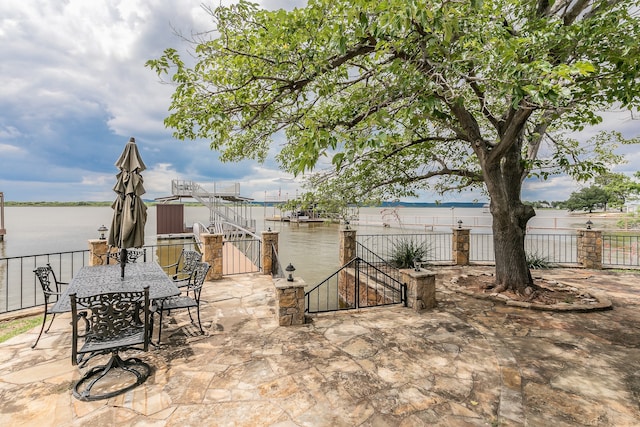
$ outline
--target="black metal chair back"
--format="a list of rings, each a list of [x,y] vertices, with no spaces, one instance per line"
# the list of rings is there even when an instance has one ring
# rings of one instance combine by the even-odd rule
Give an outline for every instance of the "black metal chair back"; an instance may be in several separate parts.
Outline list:
[[[202,260],[202,254],[196,251],[188,250],[183,251],[183,263],[182,272],[191,272],[195,271],[197,266]]]
[[[183,289],[182,295],[162,299],[157,305],[156,310],[160,315],[158,330],[158,344],[161,340],[163,312],[169,312],[173,310],[184,309],[188,309],[191,322],[195,324],[190,309],[195,308],[197,312],[197,324],[201,333],[204,333],[202,326],[200,314],[200,305],[202,288],[211,265],[206,262],[199,262],[196,266],[189,282]]]
[[[70,295],[72,314],[72,364],[86,364],[92,357],[102,354],[111,354],[111,358],[107,364],[94,367],[86,373],[74,386],[74,395],[81,400],[96,400],[112,397],[131,389],[144,382],[151,372],[150,366],[135,357],[124,360],[118,355],[118,351],[135,349],[147,352],[150,339],[150,311],[149,286],[140,292],[125,292],[107,293],[85,297],[77,297],[75,293]],[[100,391],[100,380],[117,367],[135,376],[135,381],[119,388]],[[99,392],[92,392],[98,383]],[[85,325],[84,330],[80,329],[81,323]],[[80,310],[87,310],[83,314]]]
[[[190,280],[193,272],[197,264],[202,261],[202,255],[199,251],[182,249],[177,261],[174,263],[163,267],[172,278],[176,282],[178,286],[186,286]]]
[[[200,301],[200,297],[203,285],[206,279],[207,274],[210,268],[209,264],[205,262],[198,262],[194,268],[191,282],[186,288],[186,295],[193,293],[193,297],[199,305]]]
[[[61,286],[69,283],[63,282],[59,282],[50,264],[45,265],[47,266],[38,267],[34,270],[33,270],[42,288],[44,299],[44,307],[43,320],[38,337],[35,342],[30,348],[35,348],[39,341],[43,332],[47,333],[49,330],[55,318],[55,313],[51,313],[49,309],[49,302],[54,300],[62,294]],[[44,329],[48,314],[52,314],[50,323],[46,330]]]

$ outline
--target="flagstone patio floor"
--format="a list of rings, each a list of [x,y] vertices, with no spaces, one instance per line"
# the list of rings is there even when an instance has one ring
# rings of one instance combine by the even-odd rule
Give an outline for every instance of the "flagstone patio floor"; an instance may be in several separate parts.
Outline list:
[[[457,293],[446,285],[454,275],[490,272],[493,268],[473,266],[437,268],[437,308],[418,313],[400,306],[318,315],[302,327],[277,326],[272,278],[257,274],[232,276],[205,284],[203,309],[204,335],[189,323],[186,313],[173,313],[163,332],[163,345],[138,355],[155,369],[146,383],[127,393],[104,401],[82,402],[72,397],[71,386],[84,370],[70,364],[71,330],[68,315],[57,317],[50,332],[44,335],[36,349],[29,348],[37,335],[38,327],[0,344],[0,426],[281,426],[640,426],[640,274],[570,269],[535,271],[540,275],[577,286],[606,292],[614,306],[613,310],[586,313],[544,312],[509,306]]]

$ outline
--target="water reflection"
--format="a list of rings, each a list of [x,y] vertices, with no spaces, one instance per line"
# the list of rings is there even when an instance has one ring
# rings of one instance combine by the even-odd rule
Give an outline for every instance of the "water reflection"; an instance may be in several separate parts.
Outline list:
[[[283,267],[291,263],[296,267],[295,276],[303,279],[308,287],[316,284],[328,277],[339,267],[338,257],[339,241],[339,225],[318,223],[301,224],[280,222],[272,224],[272,230],[279,232],[279,241],[278,250],[280,261]]]
[[[99,225],[111,222],[112,208],[106,207],[5,207],[5,227],[7,231],[4,241],[0,241],[0,258],[26,256],[67,251],[77,251],[87,249],[87,240],[97,238]],[[339,226],[335,224],[313,223],[295,223],[266,221],[265,217],[273,216],[276,208],[256,206],[251,208],[252,219],[256,220],[256,235],[269,228],[279,232],[279,254],[282,265],[293,264],[296,269],[295,276],[301,278],[310,286],[322,281],[338,269]],[[363,208],[359,210],[360,224],[354,225],[359,235],[370,234],[396,234],[401,232],[450,231],[452,225],[456,226],[458,220],[462,220],[465,227],[472,227],[472,233],[491,233],[491,216],[480,208],[417,208],[403,207],[393,210],[393,215],[389,215],[389,211],[381,208]],[[571,215],[565,211],[555,210],[542,210],[529,223],[528,233],[559,233],[574,234],[576,229],[584,226],[584,217]],[[195,222],[206,222],[210,212],[204,206],[184,206],[184,224],[189,226]],[[150,205],[145,231],[147,245],[156,245],[156,208]],[[7,268],[6,261],[0,261],[0,280],[6,278],[13,268]],[[15,269],[15,274],[30,274],[34,266],[29,265],[22,270]],[[593,227],[601,227],[600,219],[592,218],[599,223]]]

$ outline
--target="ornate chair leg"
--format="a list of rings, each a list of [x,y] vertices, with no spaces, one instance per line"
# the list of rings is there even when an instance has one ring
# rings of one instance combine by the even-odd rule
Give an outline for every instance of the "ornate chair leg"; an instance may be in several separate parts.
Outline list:
[[[50,322],[49,327],[45,330],[47,331],[44,330],[47,318],[47,304],[45,304],[45,307],[43,321],[37,338],[33,345],[31,347],[32,349],[36,347],[43,332],[47,333],[49,330],[55,318],[55,314],[54,313]]]
[[[47,328],[47,329],[43,332],[48,333],[51,327],[56,315],[56,313],[53,313],[52,316],[51,320],[48,327]]]
[[[163,313],[162,306],[159,312],[158,333],[158,340],[157,342],[159,346],[161,343],[162,322],[163,318]]]
[[[204,334],[204,331],[202,327],[200,315],[200,309],[199,304],[196,308],[197,312],[197,316],[199,328],[201,333]]]
[[[46,318],[46,313],[42,323],[39,334],[36,340],[31,347],[32,349],[36,347],[43,332],[45,326]]]

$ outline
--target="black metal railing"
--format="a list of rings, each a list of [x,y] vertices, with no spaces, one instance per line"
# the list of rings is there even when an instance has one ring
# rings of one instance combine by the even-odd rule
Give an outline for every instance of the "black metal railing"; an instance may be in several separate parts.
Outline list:
[[[602,254],[603,260],[603,265],[610,266],[636,267],[640,266],[640,236],[623,233],[612,234],[603,234],[603,250]]]
[[[391,263],[390,261],[385,259],[372,251],[359,242],[356,242],[356,257],[361,259],[368,263],[368,264],[377,266],[383,269],[392,277],[397,281],[401,281],[401,274],[396,266]]]
[[[452,247],[452,233],[433,232],[435,233],[411,233],[391,234],[369,235],[356,235],[357,242],[370,251],[388,262],[394,258],[398,252],[402,251],[408,246],[418,249],[424,253],[423,260],[427,262],[453,262]]]
[[[13,257],[0,258],[0,314],[37,306],[43,304],[42,290],[32,270],[49,263],[60,281],[68,283],[78,270],[89,263],[89,250],[80,250]],[[452,262],[452,233],[430,233],[406,234],[358,235],[358,256],[365,264],[384,270],[385,274],[397,281],[397,275],[385,266],[398,244],[411,238],[417,244],[428,248],[427,262]],[[559,234],[527,234],[525,244],[528,252],[547,259],[551,264],[578,265],[577,249],[579,236],[574,233]],[[612,233],[603,233],[602,262],[605,267],[640,268],[640,234]],[[182,249],[199,250],[193,237],[161,241],[156,245],[146,245],[146,262],[158,262],[161,266],[176,263]],[[495,261],[492,234],[470,233],[470,261],[491,263]],[[234,245],[251,262],[252,268],[231,268],[230,274],[260,271],[260,239],[236,239],[225,243]],[[277,277],[284,277],[285,273],[274,249],[272,274]],[[229,264],[235,265],[233,258]]]
[[[42,289],[33,271],[38,267],[50,264],[59,281],[68,283],[78,270],[89,263],[89,250],[71,251],[14,257],[0,258],[0,313],[9,312],[44,304],[44,297]]]
[[[544,258],[545,261],[551,264],[574,265],[578,265],[578,236],[575,234],[527,234],[525,237],[525,252],[531,256],[538,258]]]
[[[50,264],[59,281],[67,283],[73,278],[80,268],[89,264],[90,250],[81,250],[13,257],[0,258],[0,314],[30,308],[44,304],[44,299],[42,289],[33,272],[37,267]],[[169,265],[176,262],[183,248],[196,251],[194,239],[179,239],[174,243],[164,243],[144,246],[145,256],[140,258],[135,262],[156,262],[162,266]]]
[[[358,257],[356,257],[309,291],[305,293],[305,313],[318,313],[404,303],[406,306],[406,284],[397,280],[388,272],[384,266],[371,264]]]
[[[271,250],[272,258],[271,256],[272,263],[271,274],[273,278],[285,278],[285,272],[283,268],[276,249],[275,245],[271,244]]]
[[[183,249],[193,251],[201,251],[194,239],[190,238],[181,238],[179,239],[169,239],[156,245],[147,245],[143,247],[146,249],[146,257],[143,262],[156,262],[161,266],[168,266],[176,263],[178,260]]]
[[[525,237],[525,249],[526,253],[537,258],[542,258],[551,264],[574,265],[578,265],[577,253],[578,243],[578,236],[575,234],[527,234]],[[495,261],[493,234],[478,234],[472,233],[470,236],[470,253],[469,258],[470,262],[493,263]]]

